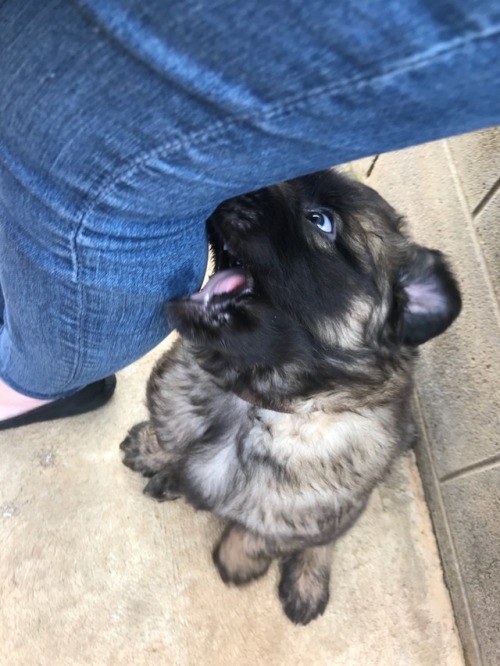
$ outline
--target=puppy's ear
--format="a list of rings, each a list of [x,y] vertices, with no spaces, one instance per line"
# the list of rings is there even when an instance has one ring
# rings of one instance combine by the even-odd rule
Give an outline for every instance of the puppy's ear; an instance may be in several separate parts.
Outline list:
[[[461,297],[457,284],[445,259],[441,252],[425,248],[414,244],[410,250],[409,266],[401,276],[401,283],[406,296],[406,301],[403,317],[403,342],[407,344],[417,346],[444,332],[458,316],[461,308]]]

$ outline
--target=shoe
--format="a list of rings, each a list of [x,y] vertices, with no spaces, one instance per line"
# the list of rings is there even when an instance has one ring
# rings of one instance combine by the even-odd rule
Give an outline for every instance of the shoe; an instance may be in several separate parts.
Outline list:
[[[106,404],[113,395],[116,385],[116,376],[112,375],[88,385],[71,395],[63,398],[58,399],[22,414],[0,421],[0,431],[62,418],[83,414],[94,410]]]

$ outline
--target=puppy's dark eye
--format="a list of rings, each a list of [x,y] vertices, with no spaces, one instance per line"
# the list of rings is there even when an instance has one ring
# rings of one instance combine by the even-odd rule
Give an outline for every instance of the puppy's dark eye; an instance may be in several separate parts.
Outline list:
[[[329,234],[333,234],[335,231],[335,221],[333,217],[329,214],[325,213],[321,211],[311,211],[306,215],[306,219],[312,223],[325,233]]]

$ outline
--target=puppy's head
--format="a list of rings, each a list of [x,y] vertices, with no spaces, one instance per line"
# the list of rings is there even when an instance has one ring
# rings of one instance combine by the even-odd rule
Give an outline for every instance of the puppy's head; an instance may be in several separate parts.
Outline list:
[[[168,304],[167,313],[171,323],[183,336],[202,347],[216,350],[237,367],[278,366],[294,362],[313,368],[319,358],[371,353],[417,346],[444,331],[459,314],[460,294],[444,258],[439,252],[426,249],[411,242],[405,234],[401,218],[374,190],[330,170],[286,182],[229,200],[220,205],[207,223],[216,272],[200,292]]]

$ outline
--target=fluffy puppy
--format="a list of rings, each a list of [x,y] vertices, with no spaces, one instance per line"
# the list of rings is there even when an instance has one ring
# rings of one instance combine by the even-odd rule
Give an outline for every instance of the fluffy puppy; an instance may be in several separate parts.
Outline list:
[[[410,398],[417,346],[444,331],[458,315],[461,304],[459,291],[442,253],[418,246],[409,239],[400,216],[373,190],[330,169],[225,201],[208,221],[216,273],[199,292],[167,304],[167,316],[181,336],[158,363],[147,385],[149,420],[134,427],[121,445],[126,465],[150,478],[144,492],[160,501],[182,497],[196,508],[212,511],[229,522],[212,555],[221,577],[226,583],[243,584],[264,574],[275,557],[281,563],[280,599],[286,615],[295,623],[306,624],[324,611],[329,597],[330,551],[335,540],[350,527],[364,509],[372,489],[411,440]]]

